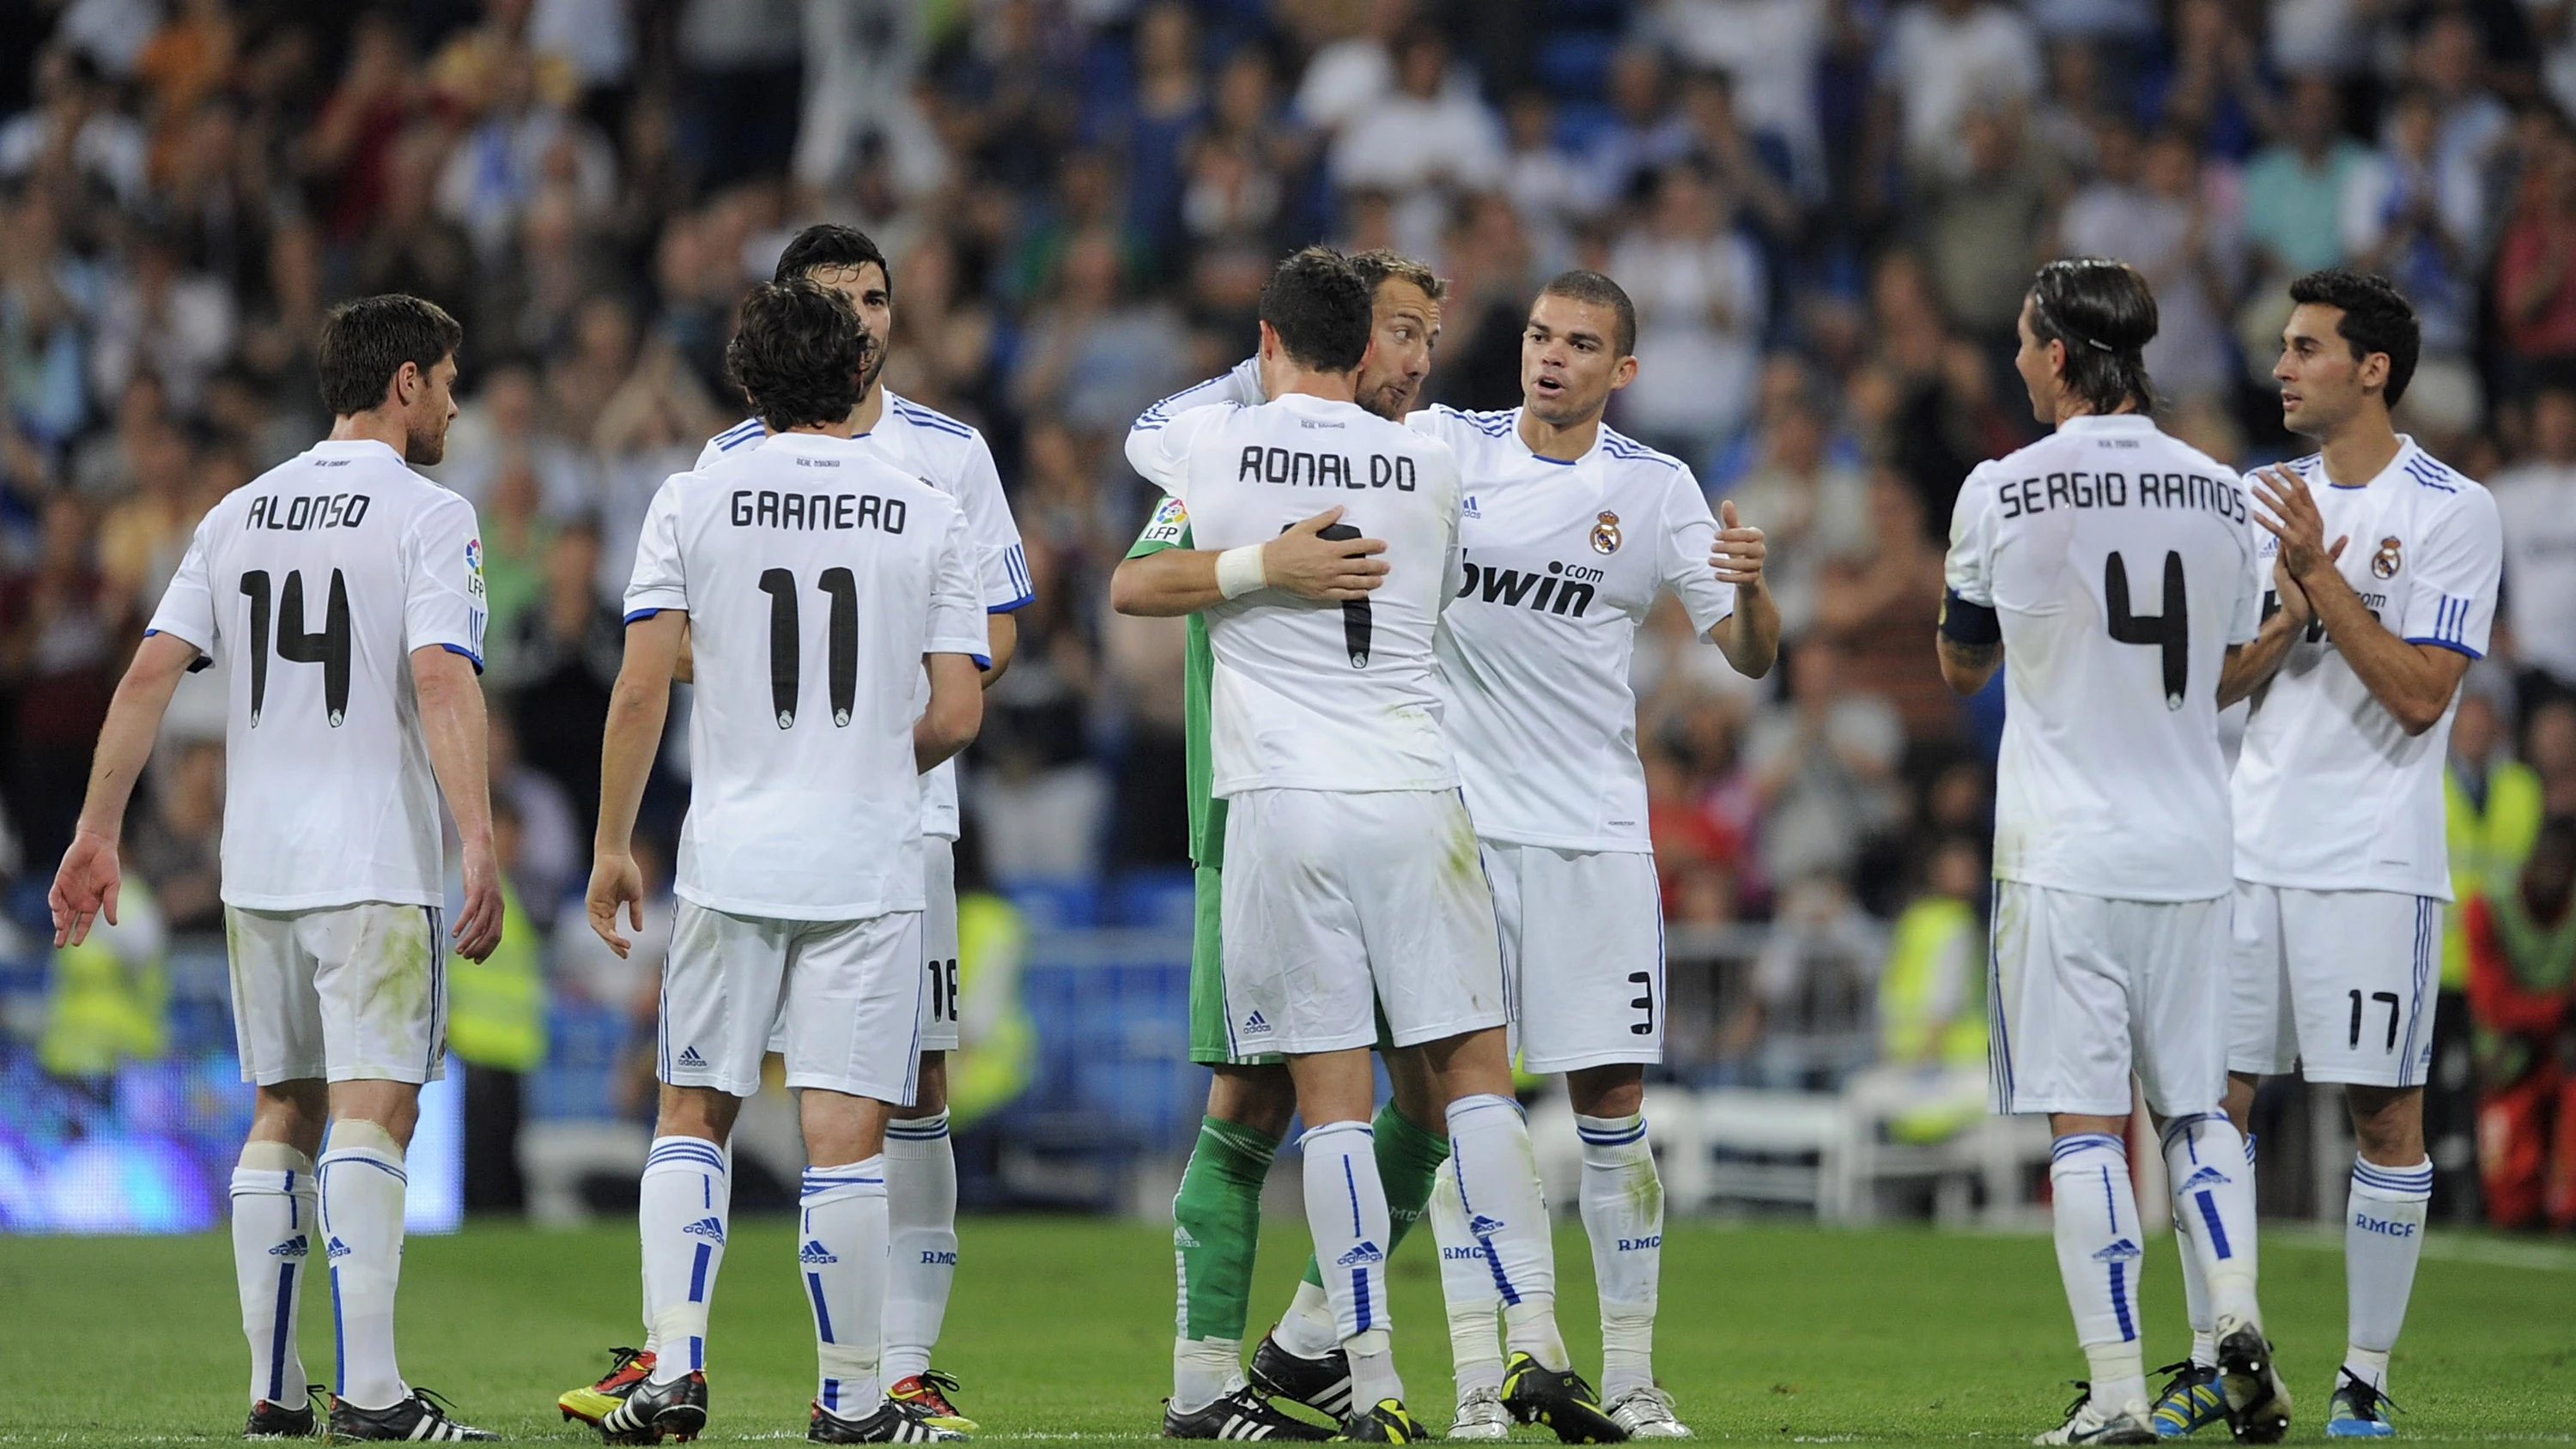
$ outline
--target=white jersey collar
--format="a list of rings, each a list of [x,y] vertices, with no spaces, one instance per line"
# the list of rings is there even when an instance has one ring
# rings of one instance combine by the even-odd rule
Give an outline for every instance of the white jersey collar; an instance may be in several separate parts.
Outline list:
[[[2327,486],[2341,492],[2357,492],[2366,491],[2396,477],[2405,470],[2410,461],[2422,452],[2410,434],[2397,433],[2399,447],[2379,473],[2361,484],[2344,484],[2335,482],[2326,470],[2321,451],[2318,455],[2316,474],[2318,480]]]
[[[308,451],[313,456],[342,458],[378,457],[397,466],[409,466],[404,456],[390,445],[376,439],[360,439],[338,440],[325,439],[315,443]]]
[[[2156,424],[2151,416],[2138,413],[2117,413],[2113,414],[2085,414],[2069,418],[2057,425],[2056,431],[2063,433],[2090,433],[2113,434],[2156,431]]]

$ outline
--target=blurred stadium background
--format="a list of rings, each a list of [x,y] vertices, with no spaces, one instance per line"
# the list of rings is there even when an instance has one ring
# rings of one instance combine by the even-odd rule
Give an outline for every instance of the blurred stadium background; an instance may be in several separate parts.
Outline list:
[[[177,705],[130,828],[125,923],[82,951],[51,952],[43,904],[110,690],[152,604],[210,502],[320,435],[309,349],[323,308],[370,291],[415,291],[465,321],[464,408],[438,476],[478,505],[489,562],[494,762],[514,908],[500,963],[456,1009],[458,1063],[412,1156],[416,1227],[491,1210],[558,1224],[628,1209],[647,1136],[654,955],[617,962],[564,903],[583,881],[622,583],[651,490],[740,412],[719,369],[736,302],[802,223],[856,222],[895,258],[894,389],[984,429],[1013,501],[1038,596],[967,768],[964,1052],[952,1068],[968,1203],[1159,1215],[1196,1124],[1205,1077],[1183,1062],[1189,882],[1183,851],[1179,621],[1113,617],[1104,582],[1149,509],[1115,442],[1139,409],[1241,357],[1270,262],[1296,244],[1393,245],[1432,260],[1454,287],[1429,398],[1475,408],[1516,405],[1518,319],[1539,281],[1571,264],[1608,271],[1638,298],[1644,373],[1613,413],[1769,531],[1789,649],[1773,680],[1739,680],[1673,610],[1641,639],[1634,666],[1672,955],[1672,1052],[1650,1104],[1676,1209],[2011,1218],[2026,1211],[2046,1142],[1983,1118],[1982,885],[1999,699],[1952,700],[1928,648],[1950,501],[1966,469],[2034,433],[2006,359],[2027,274],[2050,255],[2107,252],[2145,268],[2164,309],[2151,360],[2176,432],[2245,466],[2306,451],[2280,431],[2267,380],[2288,275],[2337,262],[2388,272],[2423,311],[2427,358],[2400,420],[2441,456],[2494,485],[2508,517],[2508,617],[2453,735],[2457,875],[2432,1123],[2442,1216],[2565,1230],[2576,1213],[2567,936],[2471,951],[2467,901],[2481,893],[2548,918],[2551,882],[2519,880],[2537,823],[2576,800],[2576,4],[2558,0],[1411,0],[0,0],[0,1231],[186,1231],[215,1223],[250,1101],[235,1077],[220,922],[221,700],[201,678]],[[2269,1213],[2340,1213],[2343,1116],[2283,1082],[2258,1107]],[[787,1204],[800,1157],[782,1099],[746,1117],[737,1205]],[[671,840],[688,778],[677,724],[647,814]],[[1572,1172],[1571,1117],[1541,1095],[1534,1113],[1562,1183]]]

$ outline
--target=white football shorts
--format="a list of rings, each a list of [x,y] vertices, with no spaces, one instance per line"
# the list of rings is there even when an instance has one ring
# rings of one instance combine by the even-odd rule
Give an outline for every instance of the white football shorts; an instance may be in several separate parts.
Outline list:
[[[1221,929],[1230,1052],[1237,1058],[1265,1052],[1300,1054],[1376,1046],[1381,1007],[1394,1046],[1409,1046],[1505,1025],[1509,1018],[1492,897],[1465,805],[1456,791],[1332,792],[1276,788],[1232,796],[1227,819]]]
[[[747,1098],[760,1090],[762,1060],[776,1026],[789,1088],[814,1087],[906,1106],[913,1102],[922,1020],[921,912],[894,912],[852,921],[815,922],[736,916],[683,900],[678,903],[660,1002],[658,1078],[673,1085],[713,1088]]]
[[[2387,891],[2316,891],[2239,881],[2235,887],[2228,1066],[2239,1073],[2280,1074],[2298,1064],[2309,1081],[2412,1088],[2426,1084],[2431,1059],[2445,903],[2435,898]]]
[[[921,973],[922,1007],[921,1048],[926,1051],[955,1051],[960,1044],[958,976],[959,928],[953,840],[926,834],[923,840],[926,904],[922,917],[924,956]]]
[[[270,912],[227,906],[225,913],[235,1029],[243,1079],[266,1087],[294,1079],[387,1080],[417,1084],[443,1078],[447,1020],[446,939],[441,909],[422,905],[364,902],[289,912]]]
[[[1557,1073],[1616,1063],[1660,1063],[1664,1042],[1665,972],[1660,888],[1653,855],[1643,852],[1581,851],[1490,841],[1480,847],[1492,889],[1517,1050],[1528,1073]]]
[[[2169,1117],[2217,1110],[2225,1091],[2225,969],[2230,903],[2226,896],[2179,903],[2111,899],[1998,880],[1996,886],[1989,969],[1990,1105],[1998,1114],[2067,1113],[2124,1117],[2131,1111],[2133,1071],[2152,1110]]]

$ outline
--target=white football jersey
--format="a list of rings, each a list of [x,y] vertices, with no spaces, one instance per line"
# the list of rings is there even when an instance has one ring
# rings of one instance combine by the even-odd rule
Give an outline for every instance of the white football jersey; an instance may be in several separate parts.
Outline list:
[[[1015,612],[1035,598],[1023,545],[988,445],[976,428],[886,390],[878,424],[854,440],[886,462],[952,497],[963,511],[969,532],[970,559],[980,578],[983,603],[988,612]],[[924,782],[924,832],[954,841],[959,835],[957,767],[953,758],[933,770]],[[695,462],[698,471],[768,435],[764,424],[756,416],[712,437]]]
[[[1450,444],[1462,471],[1462,582],[1437,645],[1447,724],[1468,804],[1480,838],[1568,850],[1650,852],[1645,780],[1636,742],[1637,705],[1628,678],[1635,635],[1661,591],[1675,591],[1701,634],[1734,612],[1734,588],[1716,578],[1708,562],[1718,525],[1689,468],[1604,426],[1591,450],[1572,463],[1536,456],[1517,433],[1521,410],[1472,413],[1436,406],[1408,417],[1411,428]]]
[[[2217,724],[2216,689],[2228,647],[2250,641],[2259,626],[2250,499],[2234,472],[2159,430],[2147,416],[2071,418],[2049,437],[1972,471],[1956,501],[1946,584],[1961,600],[1997,611],[2005,650],[2007,713],[1998,769],[1994,874],[2000,879],[2098,897],[2150,901],[2208,900],[2231,891],[2229,791]]]
[[[850,440],[793,432],[771,436],[666,481],[648,513],[625,606],[629,622],[669,608],[690,614],[696,683],[690,722],[692,792],[677,861],[676,894],[699,905],[737,915],[794,920],[845,920],[924,908],[922,782],[915,765],[911,732],[925,701],[925,653],[984,654],[989,645],[966,521],[956,501]]]
[[[2313,890],[2376,890],[2452,899],[2445,825],[2444,767],[2456,695],[2435,727],[2411,738],[2354,673],[2323,628],[2312,623],[2254,702],[2234,777],[2236,874],[2249,882]],[[2487,649],[2503,562],[2498,510],[2488,491],[2403,439],[2389,467],[2363,486],[2333,485],[2315,455],[2289,465],[2308,481],[2322,515],[2325,540],[2350,537],[2337,568],[2383,625],[2410,643],[2435,645],[2477,658]],[[2268,595],[2278,542],[2265,534],[2255,562],[2255,587]]]
[[[1153,476],[1147,471],[1151,437],[1180,415],[1203,406],[1225,403],[1245,408],[1257,407],[1268,401],[1259,373],[1258,357],[1244,359],[1228,371],[1165,398],[1148,408],[1132,425],[1124,447],[1130,462],[1144,476]]]
[[[1278,590],[1262,590],[1204,609],[1215,667],[1209,707],[1214,796],[1271,788],[1355,792],[1454,788],[1459,783],[1441,727],[1432,636],[1457,584],[1460,493],[1456,459],[1447,446],[1347,403],[1293,394],[1251,409],[1225,402],[1179,414],[1138,449],[1144,474],[1186,504],[1196,547],[1216,551],[1269,541],[1290,526],[1337,504],[1346,510],[1339,526],[1385,542],[1389,571],[1367,599],[1345,603],[1301,600]]]
[[[228,675],[227,798],[220,849],[225,903],[254,910],[293,911],[370,902],[437,906],[444,898],[439,791],[419,719],[410,655],[424,647],[441,646],[481,663],[486,614],[481,548],[471,504],[411,470],[392,447],[376,441],[324,441],[223,498],[202,521],[149,626],[193,645]]]

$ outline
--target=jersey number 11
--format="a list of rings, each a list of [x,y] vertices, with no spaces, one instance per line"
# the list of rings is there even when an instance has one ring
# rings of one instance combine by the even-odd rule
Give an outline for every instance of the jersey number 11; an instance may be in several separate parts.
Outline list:
[[[801,641],[796,580],[790,569],[772,568],[761,573],[758,588],[770,597],[770,676],[773,711],[780,730],[795,726],[801,682]],[[836,727],[848,727],[854,711],[858,644],[858,601],[854,575],[848,567],[832,567],[821,572],[816,585],[829,599],[827,658],[829,697]]]

